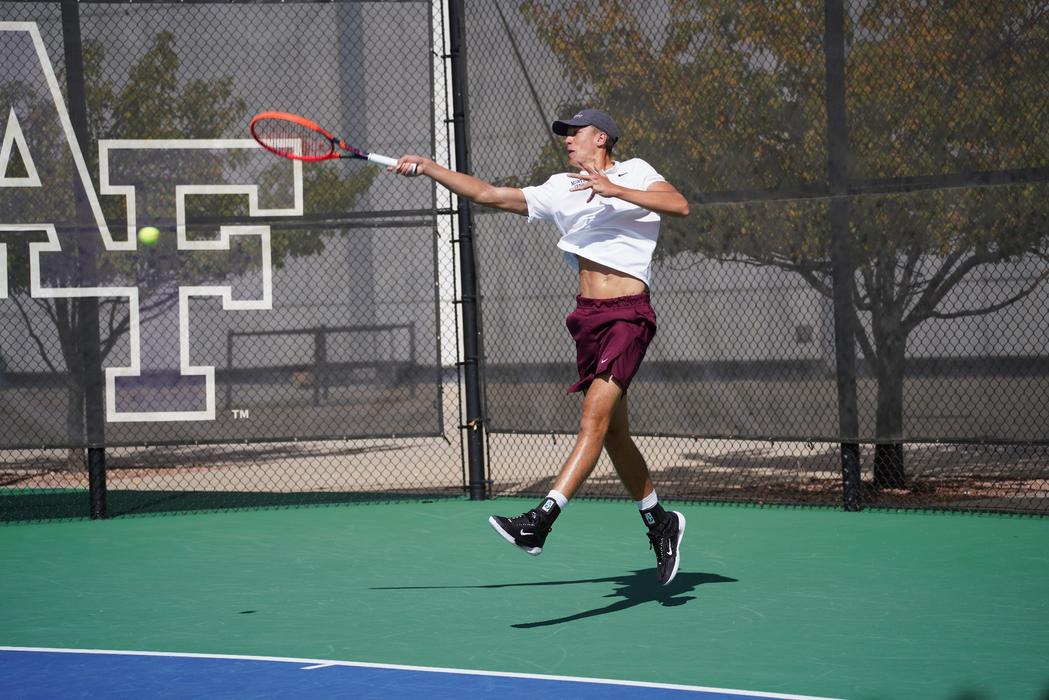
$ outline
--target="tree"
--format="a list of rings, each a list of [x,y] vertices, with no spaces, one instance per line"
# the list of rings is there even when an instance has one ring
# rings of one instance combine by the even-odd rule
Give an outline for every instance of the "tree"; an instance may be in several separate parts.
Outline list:
[[[621,0],[571,4],[525,0],[521,10],[563,65],[565,76],[583,102],[608,105],[638,152],[655,162],[695,205],[717,192],[754,190],[787,195],[762,197],[731,206],[695,207],[690,220],[665,222],[658,255],[694,251],[721,260],[776,267],[797,273],[818,293],[831,297],[830,232],[825,193],[827,158],[822,2],[786,0],[757,3],[728,0],[672,0],[664,11]],[[851,181],[1039,167],[1049,161],[1042,103],[1049,69],[1049,2],[983,3],[976,0],[873,0],[853,5],[846,19],[846,86]],[[1043,285],[1049,272],[1049,199],[1039,182],[1002,187],[943,189],[853,197],[850,203],[850,231],[855,241],[854,324],[860,349],[877,382],[875,486],[900,487],[907,483],[903,461],[903,394],[908,336],[925,321],[991,314],[1028,296]],[[968,303],[950,296],[961,282],[984,268],[1022,260],[1035,260],[1039,271],[993,298]],[[536,159],[536,173],[564,168],[561,155],[548,145]]]
[[[98,140],[108,138],[169,139],[202,139],[222,137],[234,125],[245,124],[245,102],[235,94],[232,79],[182,80],[174,33],[163,31],[154,36],[151,46],[129,69],[126,80],[119,86],[104,78],[105,49],[100,41],[84,41],[83,54],[88,143],[82,145],[89,172],[98,187]],[[260,261],[248,243],[235,242],[229,256],[177,251],[174,236],[166,235],[157,245],[132,252],[100,251],[97,257],[97,275],[101,286],[134,286],[140,291],[140,319],[144,322],[168,311],[178,300],[179,286],[212,283],[249,273]],[[83,441],[85,372],[80,331],[82,306],[77,299],[45,299],[29,297],[29,265],[25,234],[0,234],[9,245],[9,293],[45,366],[65,379],[67,390],[67,434],[72,445]],[[303,178],[304,201],[326,212],[352,207],[379,172],[373,167],[358,169],[344,177],[335,167],[311,167]],[[245,155],[234,152],[207,162],[173,153],[170,157],[143,162],[142,180],[154,183],[176,183],[205,180],[221,181],[224,173],[242,163]],[[22,204],[30,211],[71,211],[74,193],[73,174],[61,158],[37,164],[53,170],[44,178],[51,182],[68,181],[68,187],[25,189]],[[277,231],[271,238],[272,265],[280,269],[288,258],[322,253],[331,230]],[[243,197],[190,197],[187,201],[187,222],[200,222],[209,235],[218,221],[247,217]],[[124,299],[107,297],[99,300],[102,362],[125,338],[129,328],[130,312]],[[49,119],[48,98],[18,80],[0,85],[0,105],[19,105],[19,113],[34,119]],[[44,256],[42,285],[53,287],[75,287],[81,282],[73,260],[75,246],[63,243],[63,253]],[[114,232],[126,217],[124,198],[107,197],[102,200],[103,214]],[[260,177],[263,194],[275,194],[288,179],[277,162]],[[52,145],[31,140],[47,129],[27,130],[28,152],[46,153]],[[152,207],[151,215],[174,220],[173,204]],[[28,305],[36,306],[52,329],[42,327]],[[58,336],[57,357],[47,337],[53,332]]]

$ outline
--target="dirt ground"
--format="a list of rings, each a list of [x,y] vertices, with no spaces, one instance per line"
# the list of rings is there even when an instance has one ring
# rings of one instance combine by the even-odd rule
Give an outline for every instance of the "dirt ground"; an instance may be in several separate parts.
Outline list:
[[[316,493],[394,492],[465,493],[467,475],[457,434],[447,438],[279,443],[107,449],[107,488],[113,491]],[[842,498],[837,444],[638,437],[637,443],[649,462],[661,496],[667,499],[841,505]],[[870,486],[872,449],[862,451],[863,503],[867,506],[1007,511],[1049,514],[1049,446],[920,444],[906,447],[907,489],[877,490]],[[492,495],[543,495],[572,446],[570,435],[494,434],[488,436],[486,450]],[[0,496],[49,489],[88,489],[88,478],[80,449],[3,452],[0,461]],[[603,456],[580,496],[621,499],[626,496],[607,458]]]

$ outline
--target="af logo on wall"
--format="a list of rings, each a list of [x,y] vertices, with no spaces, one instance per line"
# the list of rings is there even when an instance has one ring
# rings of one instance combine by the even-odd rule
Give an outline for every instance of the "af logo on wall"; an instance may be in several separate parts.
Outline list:
[[[256,167],[264,153],[253,139],[201,140],[165,139],[99,140],[97,158],[81,150],[57,79],[36,23],[0,22],[0,51],[5,65],[0,80],[0,245],[0,304],[11,303],[16,293],[34,300],[60,301],[88,297],[120,302],[120,319],[113,321],[112,350],[104,364],[106,421],[115,422],[212,421],[216,415],[215,366],[194,363],[193,299],[215,297],[224,312],[260,311],[272,309],[271,227],[250,220],[259,217],[303,215],[302,164],[287,162],[280,166],[281,183],[262,183],[262,172],[272,179],[274,169]],[[229,223],[231,216],[190,235],[188,222],[195,203],[217,200],[241,203],[233,209],[244,222]],[[151,348],[163,349],[173,357],[165,392],[142,392],[150,368]],[[78,249],[88,237],[94,237],[100,262],[85,275]],[[152,323],[161,299],[167,302],[171,324]],[[149,226],[160,231],[158,242],[137,234]],[[120,201],[119,215],[102,204]],[[97,193],[91,179],[95,166],[99,186]],[[122,224],[111,232],[107,218]]]

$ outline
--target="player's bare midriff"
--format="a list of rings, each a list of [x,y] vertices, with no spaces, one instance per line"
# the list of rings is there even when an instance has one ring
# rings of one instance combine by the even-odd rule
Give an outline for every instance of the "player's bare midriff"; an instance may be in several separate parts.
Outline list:
[[[577,255],[579,266],[579,294],[584,297],[599,299],[603,299],[641,294],[647,291],[645,283],[639,279]]]

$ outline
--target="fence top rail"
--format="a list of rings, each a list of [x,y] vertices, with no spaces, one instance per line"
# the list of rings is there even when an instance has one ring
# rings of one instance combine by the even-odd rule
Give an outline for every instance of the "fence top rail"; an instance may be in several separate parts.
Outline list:
[[[305,328],[273,330],[245,331],[229,331],[229,337],[299,335],[312,334],[320,332],[325,333],[368,332],[398,330],[412,330],[415,324],[400,324],[359,325],[349,326],[317,326]]]
[[[364,4],[375,0],[75,0],[80,5],[226,5],[290,5],[305,4],[322,5],[345,4]],[[17,4],[61,4],[64,0],[7,0]],[[387,4],[429,4],[429,0],[383,0]]]

